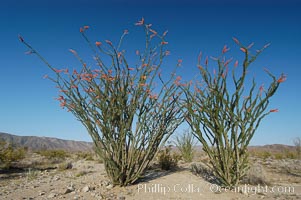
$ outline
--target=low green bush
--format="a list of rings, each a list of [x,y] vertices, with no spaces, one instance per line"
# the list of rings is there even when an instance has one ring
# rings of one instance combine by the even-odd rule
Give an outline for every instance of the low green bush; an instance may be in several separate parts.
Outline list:
[[[12,162],[15,162],[20,160],[24,158],[26,154],[26,149],[24,148],[18,147],[20,148],[13,147],[13,145],[8,143],[4,141],[0,141],[0,168],[10,168],[12,164]]]
[[[35,152],[39,154],[40,154],[40,155],[50,159],[63,159],[67,157],[69,157],[69,155],[66,151],[62,150],[42,150]]]
[[[171,147],[169,146],[159,151],[158,156],[158,163],[161,169],[164,170],[170,170],[176,167],[177,165],[178,160],[179,162],[180,157],[179,155],[174,153],[172,155],[171,151]]]

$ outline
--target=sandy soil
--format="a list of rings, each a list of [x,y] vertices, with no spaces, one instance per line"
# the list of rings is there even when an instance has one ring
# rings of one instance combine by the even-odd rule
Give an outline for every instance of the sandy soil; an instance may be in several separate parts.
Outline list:
[[[95,200],[99,199],[140,200],[165,200],[167,199],[180,200],[209,199],[207,200],[222,199],[266,199],[270,200],[275,199],[301,199],[301,176],[296,174],[283,171],[287,165],[292,166],[292,163],[296,165],[294,168],[298,173],[301,161],[258,161],[266,170],[265,175],[270,183],[270,186],[259,185],[261,186],[242,185],[234,191],[227,190],[209,182],[201,176],[192,173],[190,169],[191,164],[180,164],[178,168],[172,171],[163,171],[159,170],[149,171],[149,175],[136,184],[124,188],[112,186],[109,181],[104,170],[104,165],[94,161],[88,161],[81,160],[72,162],[73,166],[72,169],[64,170],[53,169],[38,171],[30,170],[20,171],[0,172],[0,199],[3,200],[35,199],[39,200],[52,199],[76,199]]]

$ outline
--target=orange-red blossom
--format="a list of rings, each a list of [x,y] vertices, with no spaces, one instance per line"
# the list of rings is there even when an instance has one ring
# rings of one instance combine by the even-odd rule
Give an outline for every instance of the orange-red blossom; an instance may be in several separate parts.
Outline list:
[[[61,102],[60,105],[63,109],[66,105],[66,101],[64,97],[60,95],[57,99],[58,100]]]
[[[246,48],[243,47],[239,49],[241,50],[241,51],[245,53],[247,52]]]
[[[232,38],[236,44],[240,44],[240,43],[237,38],[233,37]]]
[[[141,19],[141,20],[136,23],[135,24],[135,25],[140,26],[144,24],[144,18]]]
[[[278,80],[277,81],[278,83],[282,83],[282,82],[286,81],[286,75],[282,74]]]
[[[180,82],[182,78],[181,76],[177,76],[175,81],[174,82],[177,86],[180,85]]]
[[[80,31],[82,34],[85,30],[91,28],[88,26],[83,26],[85,27],[80,27]]]
[[[235,64],[234,62],[234,67],[237,67],[238,65],[238,60],[236,60]]]
[[[261,97],[263,90],[264,92],[264,88],[262,84],[259,89],[259,93]]]
[[[228,46],[224,45],[223,50],[222,48],[222,52],[223,54],[230,50],[231,49],[226,47]]]

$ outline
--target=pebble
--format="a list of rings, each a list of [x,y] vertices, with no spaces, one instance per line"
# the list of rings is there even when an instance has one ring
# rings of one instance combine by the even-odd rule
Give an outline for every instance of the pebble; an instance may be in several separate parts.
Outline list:
[[[82,192],[89,192],[90,191],[90,187],[88,186],[86,186],[82,188]]]
[[[105,187],[108,189],[112,189],[113,187],[112,183],[111,185],[110,183],[109,185]]]
[[[72,192],[74,191],[69,188],[68,188],[64,190],[63,194],[67,194]]]
[[[67,186],[67,190],[71,190],[69,191],[71,192],[75,191],[75,189],[72,183],[71,185]]]
[[[256,194],[265,196],[267,194],[263,192],[259,192]]]
[[[133,192],[133,190],[131,189],[127,189],[126,192],[127,195],[131,195]]]
[[[57,196],[57,194],[55,193],[51,193],[46,197],[49,198],[53,198]]]
[[[111,184],[109,182],[104,180],[104,181],[101,182],[101,186],[107,186]]]

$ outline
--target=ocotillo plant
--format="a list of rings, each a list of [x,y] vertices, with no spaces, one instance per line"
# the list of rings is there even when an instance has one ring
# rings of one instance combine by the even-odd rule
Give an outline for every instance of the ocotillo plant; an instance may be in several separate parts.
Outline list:
[[[247,72],[251,64],[255,61],[257,57],[268,45],[265,45],[262,49],[258,50],[253,55],[251,50],[252,44],[247,47],[243,46],[236,38],[233,38],[244,55],[244,59],[240,66],[238,61],[235,61],[233,68],[229,70],[232,59],[225,59],[226,53],[230,50],[226,45],[222,50],[221,55],[217,58],[212,58],[217,65],[217,71],[209,66],[208,56],[202,64],[201,61],[201,53],[198,60],[198,66],[202,80],[196,81],[193,87],[185,87],[186,101],[185,105],[188,112],[186,119],[195,135],[203,145],[203,149],[209,157],[214,172],[219,180],[221,185],[228,186],[233,186],[237,185],[248,169],[248,160],[247,147],[255,132],[263,118],[272,112],[277,112],[277,109],[267,110],[270,98],[274,95],[278,88],[280,83],[284,82],[286,77],[282,74],[278,80],[269,70],[265,70],[272,80],[267,89],[264,89],[263,85],[258,87],[254,78],[249,87],[246,82]]]
[[[176,139],[174,143],[178,150],[180,151],[182,159],[186,162],[192,162],[195,152],[194,147],[195,149],[195,144],[194,137],[191,131],[190,130],[186,130],[182,135],[176,137]]]
[[[75,70],[71,72],[67,69],[57,69],[50,65],[42,56],[20,37],[19,38],[30,50],[46,63],[49,68],[55,73],[56,78],[50,78],[60,90],[61,95],[57,98],[60,102],[61,107],[66,108],[85,126],[93,141],[98,154],[103,160],[106,171],[113,184],[123,186],[134,183],[145,171],[159,148],[169,137],[183,120],[183,114],[181,108],[177,105],[181,90],[174,71],[168,80],[164,81],[161,75],[161,67],[164,57],[170,53],[166,48],[168,43],[165,38],[167,32],[160,35],[147,24],[142,20],[135,24],[144,28],[146,37],[145,46],[142,51],[135,51],[139,61],[135,66],[131,66],[126,58],[126,53],[121,48],[124,37],[129,33],[125,30],[117,46],[107,39],[103,43],[99,41],[91,42],[86,33],[89,27],[85,26],[80,29],[81,34],[92,50],[94,55],[94,59],[98,66],[94,68],[88,66],[75,50],[70,50],[80,62],[82,67],[80,71]],[[111,63],[107,64],[108,59]]]

